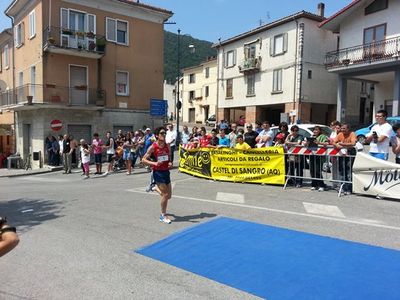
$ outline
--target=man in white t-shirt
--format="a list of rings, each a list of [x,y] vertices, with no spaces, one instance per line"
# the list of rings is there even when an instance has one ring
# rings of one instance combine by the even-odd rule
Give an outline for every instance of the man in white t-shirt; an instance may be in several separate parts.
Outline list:
[[[366,139],[366,143],[370,143],[370,147],[369,154],[374,157],[379,159],[386,160],[388,159],[390,139],[392,135],[392,128],[390,124],[386,120],[387,116],[387,112],[384,110],[379,110],[376,114],[376,118],[377,122],[371,129],[370,133],[368,134]]]
[[[262,129],[258,136],[256,138],[257,145],[256,143],[257,148],[264,147],[268,147],[272,146],[273,142],[274,135],[272,130],[270,129],[270,125],[268,121],[264,121],[261,126]]]
[[[174,157],[174,152],[176,148],[176,145],[177,133],[174,129],[174,128],[173,124],[169,124],[167,127],[168,129],[166,133],[165,142],[169,145],[171,150],[170,157],[172,163],[173,163]]]

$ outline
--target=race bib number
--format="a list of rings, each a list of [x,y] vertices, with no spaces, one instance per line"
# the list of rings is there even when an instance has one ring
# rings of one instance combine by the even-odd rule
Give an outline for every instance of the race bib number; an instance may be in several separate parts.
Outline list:
[[[168,155],[161,155],[163,156],[158,156],[157,160],[158,162],[162,162],[169,161],[169,159]]]

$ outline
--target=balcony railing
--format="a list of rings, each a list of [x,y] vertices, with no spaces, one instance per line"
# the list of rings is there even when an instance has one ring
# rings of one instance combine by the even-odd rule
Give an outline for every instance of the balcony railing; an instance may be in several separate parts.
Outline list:
[[[104,90],[89,88],[85,85],[70,87],[63,87],[50,84],[43,85],[35,84],[28,84],[18,87],[14,90],[5,91],[0,93],[0,106],[9,106],[29,103],[31,99],[33,103],[72,106],[76,105],[77,106],[104,106],[106,99],[106,93]]]
[[[99,58],[103,56],[105,52],[106,41],[104,36],[92,33],[93,32],[83,32],[70,29],[55,27],[47,27],[43,33],[43,46],[45,51],[56,52],[66,54]]]
[[[257,72],[260,70],[261,66],[261,57],[251,57],[253,58],[248,58],[243,61],[239,66],[239,71],[242,73],[253,72]]]
[[[346,67],[350,65],[357,65],[369,63],[374,62],[382,62],[399,58],[400,52],[400,36],[396,37],[373,43],[360,45],[343,49],[337,51],[327,52],[325,59],[325,65],[327,69],[331,69],[343,67]]]

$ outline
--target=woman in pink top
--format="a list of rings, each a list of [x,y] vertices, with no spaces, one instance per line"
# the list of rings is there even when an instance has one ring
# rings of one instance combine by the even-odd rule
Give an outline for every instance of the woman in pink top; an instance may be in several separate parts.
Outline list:
[[[94,133],[94,138],[92,142],[92,147],[95,159],[96,169],[95,175],[96,174],[101,174],[102,172],[102,158],[103,142],[99,137],[98,133]]]

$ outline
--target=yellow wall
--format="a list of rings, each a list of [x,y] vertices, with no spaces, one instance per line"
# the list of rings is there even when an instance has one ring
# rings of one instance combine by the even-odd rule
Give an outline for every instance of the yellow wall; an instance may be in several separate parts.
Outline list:
[[[129,22],[129,46],[119,45],[107,41],[105,56],[100,59],[101,65],[101,87],[106,90],[106,106],[110,108],[118,108],[120,102],[127,103],[129,109],[149,109],[149,98],[163,99],[163,24],[158,24],[151,22],[119,15],[96,9],[52,0],[52,26],[60,28],[60,14],[61,8],[68,8],[96,15],[96,34],[105,35],[105,23],[106,17],[122,19]],[[89,88],[97,88],[97,59],[91,59],[66,55],[57,55],[46,53],[44,61],[44,84],[51,83],[67,87],[69,83],[68,72],[68,63],[89,66]],[[116,70],[129,71],[129,96],[116,96]],[[43,1],[43,26],[48,27],[48,1]]]
[[[15,30],[15,26],[22,22],[24,27],[23,45],[19,47],[14,47],[15,63],[15,86],[19,87],[19,73],[23,71],[23,85],[32,83],[31,76],[31,67],[36,65],[36,73],[35,84],[43,84],[42,49],[42,35],[43,31],[42,18],[42,1],[31,1],[34,3],[31,8],[28,9],[23,17],[14,21],[15,25],[13,30]],[[36,20],[36,35],[32,38],[29,37],[29,13],[33,10],[35,10]]]

